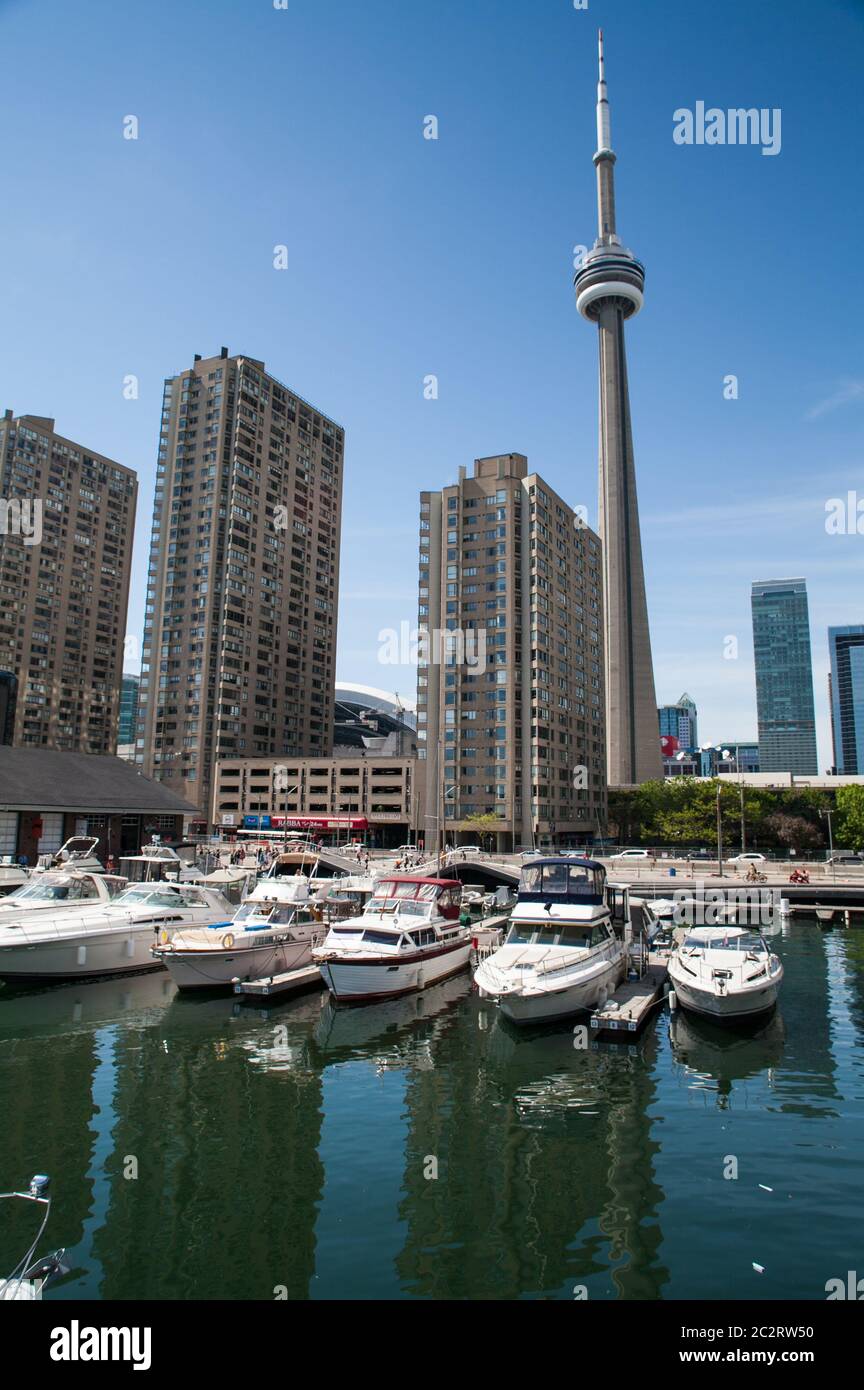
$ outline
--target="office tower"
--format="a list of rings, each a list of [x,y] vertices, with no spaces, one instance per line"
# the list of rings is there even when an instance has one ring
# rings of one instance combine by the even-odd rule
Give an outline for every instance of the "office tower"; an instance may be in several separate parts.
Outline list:
[[[459,481],[436,492],[421,492],[419,606],[419,628],[427,650],[421,648],[418,675],[418,745],[426,763],[424,824],[427,848],[436,843],[439,825],[444,824],[448,841],[477,838],[458,829],[471,815],[497,815],[497,848],[586,841],[606,827],[605,739],[602,664],[602,587],[600,541],[517,453],[475,460],[472,478],[460,467]]]
[[[814,711],[808,603],[805,579],[783,579],[753,583],[751,599],[754,642],[760,771],[765,772],[788,772],[801,775],[814,775],[818,772]]]
[[[140,681],[140,677],[130,673],[124,673],[122,677],[118,731],[118,748],[134,747],[137,727]]]
[[[0,424],[0,665],[18,678],[13,744],[112,755],[115,749],[138,479],[133,471],[56,433],[53,419],[27,415],[15,418],[8,409]]]
[[[698,749],[697,709],[691,697],[685,692],[676,704],[660,707],[658,711],[660,736],[672,736],[677,739],[680,750]]]
[[[616,156],[611,148],[610,110],[605,79],[602,30],[600,35],[596,166],[599,222],[598,237],[574,278],[579,313],[598,326],[600,359],[599,530],[603,553],[604,629],[608,773],[610,786],[624,786],[662,777],[662,766],[641,544],[623,323],[642,309],[645,267],[622,244],[616,230],[613,172]]]
[[[329,755],[332,735],[344,430],[271,376],[260,361],[223,350],[218,357],[194,359],[194,366],[165,382],[153,520],[139,705],[137,756],[152,777],[169,782],[209,820],[215,764],[222,759],[271,754]]]
[[[835,771],[839,774],[858,775],[864,772],[864,625],[829,627],[831,713]]]

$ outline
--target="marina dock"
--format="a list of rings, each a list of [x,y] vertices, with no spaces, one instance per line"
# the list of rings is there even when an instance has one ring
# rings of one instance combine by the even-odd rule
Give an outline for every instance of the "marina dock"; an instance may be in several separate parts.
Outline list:
[[[292,993],[305,988],[319,987],[323,988],[324,982],[317,965],[307,965],[295,970],[276,975],[255,980],[235,981],[233,988],[234,993],[245,998],[256,999]]]
[[[590,1028],[593,1036],[609,1032],[624,1032],[631,1035],[638,1032],[652,1014],[653,1007],[664,998],[667,978],[667,956],[652,952],[649,956],[645,973],[636,980],[625,980],[601,1009],[594,1012],[590,1019]]]

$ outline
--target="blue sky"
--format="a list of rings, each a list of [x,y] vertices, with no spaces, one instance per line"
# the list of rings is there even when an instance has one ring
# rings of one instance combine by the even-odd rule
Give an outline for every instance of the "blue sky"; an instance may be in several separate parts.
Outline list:
[[[864,486],[860,147],[864,4],[850,0],[725,0],[592,0],[582,12],[566,0],[292,0],[280,11],[268,0],[151,0],[139,6],[109,0],[0,0],[2,170],[0,253],[6,273],[0,318],[0,408],[54,416],[60,431],[137,469],[142,480],[129,632],[140,631],[162,380],[223,345],[262,358],[274,374],[347,428],[338,677],[413,694],[413,672],[379,664],[379,631],[416,619],[417,491],[444,485],[477,456],[520,450],[560,493],[596,517],[597,333],[575,313],[571,248],[595,237],[594,112],[597,26],[605,28],[620,235],[647,266],[645,311],[627,328],[632,407],[658,701],[691,692],[705,739],[751,738],[756,731],[749,593],[751,579],[805,575],[810,594],[821,767],[829,765],[826,626],[864,620],[864,536],[825,534],[825,501]],[[782,152],[767,158],[758,147],[675,145],[673,111],[705,105],[782,109]],[[289,269],[273,270],[273,245],[288,245]],[[139,140],[122,139],[123,117],[139,118]],[[139,400],[123,399],[125,375],[139,376]],[[423,118],[438,116],[439,140],[423,140]],[[439,400],[424,400],[423,378],[438,375]],[[725,375],[739,377],[739,399],[723,399]],[[723,659],[728,636],[739,639],[738,660]]]

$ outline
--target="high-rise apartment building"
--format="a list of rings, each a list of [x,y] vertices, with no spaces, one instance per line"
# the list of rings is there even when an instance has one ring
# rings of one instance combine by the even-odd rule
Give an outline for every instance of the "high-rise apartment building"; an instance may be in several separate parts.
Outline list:
[[[419,598],[418,741],[426,765],[424,821],[427,847],[433,845],[443,824],[447,841],[475,838],[460,829],[472,816],[496,815],[497,848],[587,841],[604,827],[606,816],[605,725],[603,678],[601,556],[599,539],[517,453],[476,460],[471,478],[462,467],[458,482],[437,492],[421,492]]]
[[[864,772],[864,625],[829,627],[831,715],[835,772],[844,775],[859,775]]]
[[[753,582],[751,599],[753,626],[757,700],[759,760],[761,772],[789,772],[801,775],[816,775],[818,768],[814,708],[808,601],[805,580],[798,578]]]
[[[679,748],[683,750],[694,750],[698,748],[698,729],[697,708],[691,697],[685,692],[674,705],[663,706],[658,709],[660,735],[677,739]]]
[[[153,519],[139,706],[137,757],[152,777],[169,782],[209,819],[215,764],[222,759],[265,755],[318,756],[329,754],[332,736],[344,437],[343,429],[274,378],[260,361],[223,350],[218,358],[195,357],[194,366],[165,382]]]
[[[26,415],[15,418],[9,409],[0,421],[0,667],[18,678],[12,744],[112,755],[116,746],[120,688],[138,482],[135,472],[56,433],[53,419]]]

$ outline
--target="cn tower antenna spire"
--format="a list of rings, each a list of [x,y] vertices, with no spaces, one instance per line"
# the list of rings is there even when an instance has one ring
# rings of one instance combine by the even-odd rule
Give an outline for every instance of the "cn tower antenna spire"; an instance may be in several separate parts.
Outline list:
[[[610,112],[605,75],[605,66],[603,32],[601,28],[598,39],[599,75],[597,95],[597,124],[598,152],[607,150],[611,150],[611,139]]]

